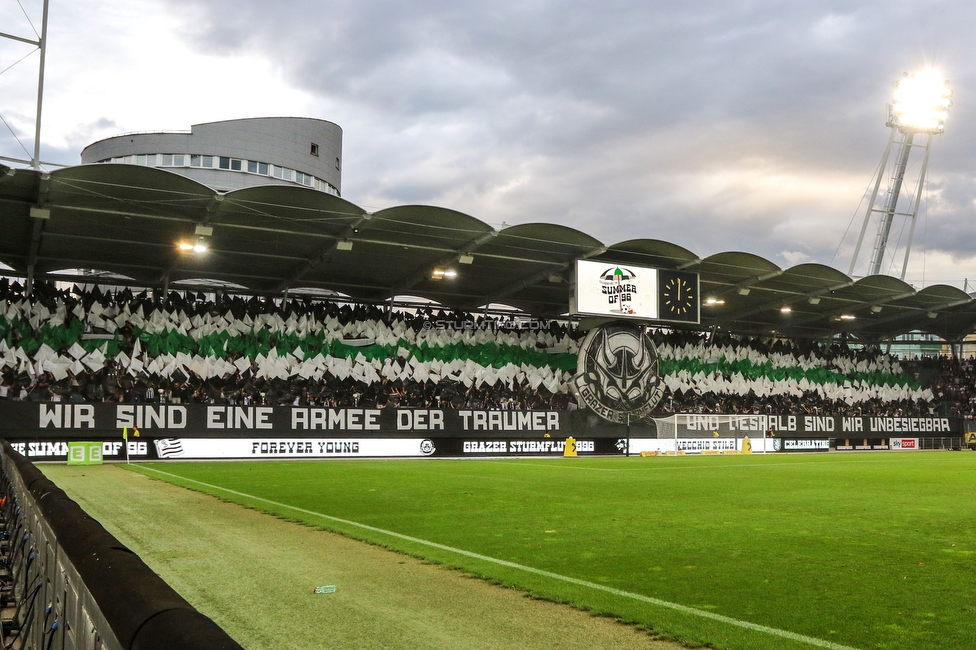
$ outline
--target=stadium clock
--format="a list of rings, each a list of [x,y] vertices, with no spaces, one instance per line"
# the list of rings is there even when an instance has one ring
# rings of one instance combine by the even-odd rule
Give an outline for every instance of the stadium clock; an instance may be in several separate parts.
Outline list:
[[[660,270],[658,278],[659,318],[666,320],[689,322],[699,322],[699,297],[698,276],[694,273],[675,272]]]

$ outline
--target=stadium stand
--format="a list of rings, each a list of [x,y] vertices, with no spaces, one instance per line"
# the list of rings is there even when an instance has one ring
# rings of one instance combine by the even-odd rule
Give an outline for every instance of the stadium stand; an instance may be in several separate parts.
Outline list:
[[[574,409],[569,387],[582,332],[572,322],[524,321],[423,308],[411,312],[335,301],[273,300],[253,297],[170,292],[165,301],[160,294],[56,289],[50,285],[38,285],[28,300],[17,283],[0,280],[0,377],[0,397],[37,401],[95,401],[383,407],[388,406],[519,409]],[[654,332],[666,393],[656,413],[744,413],[785,411],[858,415],[920,415],[946,409],[973,414],[973,368],[943,359],[901,363],[875,349],[851,349],[839,343],[741,337],[730,334],[661,329]],[[922,387],[917,368],[925,370],[932,387]]]

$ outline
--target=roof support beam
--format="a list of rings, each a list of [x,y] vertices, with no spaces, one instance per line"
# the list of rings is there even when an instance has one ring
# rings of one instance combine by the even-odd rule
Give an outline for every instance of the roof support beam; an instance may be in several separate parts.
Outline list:
[[[410,289],[429,277],[434,269],[452,264],[458,261],[462,255],[469,254],[497,236],[499,231],[493,229],[468,242],[451,254],[438,259],[432,264],[426,265],[419,269],[402,281],[390,288],[390,295],[394,296]]]
[[[40,177],[35,203],[35,207],[30,207],[30,215],[32,223],[31,230],[31,236],[28,246],[27,257],[27,275],[25,283],[25,294],[30,295],[33,289],[35,265],[37,260],[45,222],[50,218],[50,209],[48,205],[48,198],[50,187],[50,175],[44,172]]]
[[[917,292],[914,290],[888,296],[888,297],[868,303],[851,300],[854,305],[835,309],[797,320],[791,325],[801,325],[819,320],[825,320],[829,321],[842,315],[876,306],[881,306],[895,301],[914,296]],[[882,322],[887,319],[872,319],[868,324],[874,324]],[[847,331],[853,328],[843,328]]]
[[[863,324],[859,323],[850,329],[855,332],[866,328],[889,323],[915,316],[922,312],[931,313],[970,303],[972,299],[968,297],[964,299],[957,299],[935,305],[924,307],[910,307],[905,310],[885,317],[864,322]]]
[[[340,241],[350,239],[373,215],[369,213],[364,213],[352,223],[348,225],[340,235],[334,240],[321,245],[294,273],[284,280],[276,288],[276,292],[287,291],[293,284],[301,279],[321,263],[332,255],[337,249]]]
[[[831,292],[848,287],[854,284],[855,280],[850,280],[846,282],[804,293],[793,294],[795,297],[785,300],[779,299],[766,302],[750,308],[741,310],[716,318],[713,322],[716,324],[721,325],[769,310],[774,309],[779,309],[786,305],[790,305],[802,300],[807,300],[825,295]]]
[[[547,278],[555,272],[561,271],[569,267],[578,259],[587,259],[601,254],[606,251],[606,247],[600,247],[591,250],[578,258],[574,258],[557,264],[555,268],[544,269],[511,284],[491,294],[485,296],[483,304],[487,305],[509,296],[523,289],[536,284]]]
[[[764,281],[775,278],[783,274],[784,270],[778,270],[757,276],[732,284],[727,285],[728,288],[715,294],[717,296],[726,295],[733,291],[740,292],[745,292],[741,295],[747,295],[752,287]]]
[[[220,194],[215,194],[207,206],[202,220],[195,225],[195,229],[199,226],[205,227],[216,217],[219,212],[223,202],[224,196]],[[169,264],[162,270],[159,278],[156,283],[168,288],[170,276],[179,264],[182,258],[182,254],[179,250],[174,248]],[[177,242],[172,242],[175,248]]]

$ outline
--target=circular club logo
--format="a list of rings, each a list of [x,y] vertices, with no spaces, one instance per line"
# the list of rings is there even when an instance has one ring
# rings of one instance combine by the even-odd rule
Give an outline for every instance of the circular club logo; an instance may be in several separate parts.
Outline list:
[[[435,451],[435,447],[431,439],[423,439],[420,444],[420,452],[424,455],[432,455]]]
[[[623,323],[613,323],[591,330],[584,339],[580,347],[577,364],[577,373],[573,381],[573,388],[579,402],[611,422],[624,423],[648,417],[663,395],[664,386],[658,373],[658,357],[652,341],[640,327]]]
[[[607,296],[611,307],[609,311],[624,314],[634,314],[634,310],[631,305],[637,291],[634,272],[629,269],[617,267],[611,267],[604,271],[600,276],[601,292]]]

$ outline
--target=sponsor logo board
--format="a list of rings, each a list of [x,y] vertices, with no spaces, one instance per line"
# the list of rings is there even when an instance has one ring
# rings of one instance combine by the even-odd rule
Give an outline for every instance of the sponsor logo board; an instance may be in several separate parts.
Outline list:
[[[890,448],[893,450],[918,450],[918,438],[894,438],[890,440]]]

